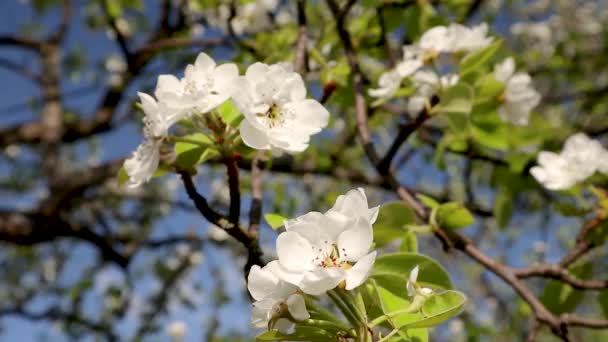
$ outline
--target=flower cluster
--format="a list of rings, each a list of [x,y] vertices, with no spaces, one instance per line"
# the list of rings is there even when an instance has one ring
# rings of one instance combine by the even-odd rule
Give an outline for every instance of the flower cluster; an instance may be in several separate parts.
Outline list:
[[[532,81],[530,76],[525,73],[515,73],[515,64],[514,59],[510,57],[495,66],[494,71],[494,77],[505,84],[505,88],[504,95],[500,98],[504,103],[499,107],[498,112],[503,121],[509,122],[516,125],[527,125],[530,111],[539,104],[541,98],[539,93],[532,87]]]
[[[313,295],[320,295],[336,287],[352,290],[360,285],[368,278],[376,257],[376,251],[370,251],[373,241],[372,225],[378,216],[379,207],[369,208],[365,194],[361,188],[339,196],[333,207],[325,213],[311,212],[284,223],[286,231],[278,236],[276,244],[278,259],[261,268],[253,267],[248,279],[248,288],[255,301],[252,322],[255,327],[274,327],[280,330],[291,328],[290,322],[307,319],[308,316],[301,293]]]
[[[154,94],[155,98],[147,94],[138,93],[144,113],[144,141],[124,164],[124,168],[129,178],[128,186],[137,187],[149,180],[158,167],[160,156],[160,148],[168,136],[169,129],[174,123],[195,115],[206,115],[231,98],[246,118],[240,125],[241,137],[246,145],[256,149],[275,149],[291,153],[300,152],[307,148],[311,135],[317,133],[328,124],[329,113],[319,102],[306,98],[306,88],[301,76],[282,64],[268,65],[256,62],[247,69],[245,76],[240,76],[236,65],[231,63],[218,65],[207,55],[201,52],[193,65],[188,65],[181,80],[172,75],[159,75]]]
[[[553,152],[543,151],[538,154],[537,160],[539,165],[532,168],[530,172],[545,188],[552,190],[560,190],[567,189],[591,176],[597,171],[608,175],[608,151],[597,141],[591,139],[586,135],[582,133],[578,133],[568,138],[565,143],[563,150],[559,154]]]
[[[449,74],[441,76],[432,70],[423,69],[425,65],[430,63],[442,54],[450,53],[457,54],[474,52],[487,46],[492,42],[492,37],[487,37],[488,25],[484,23],[475,27],[470,28],[457,24],[452,24],[448,26],[435,26],[424,33],[416,44],[404,46],[402,59],[395,68],[382,74],[379,80],[379,88],[369,90],[370,96],[383,99],[393,96],[400,87],[403,80],[411,76],[416,93],[410,104],[410,113],[414,115],[420,112],[440,87],[452,85],[458,81],[457,76]]]
[[[414,89],[414,94],[408,99],[408,113],[414,116],[418,114],[430,104],[430,99],[442,89],[455,85],[459,80],[458,75],[452,73],[440,74],[440,70],[454,70],[453,65],[441,65],[439,57],[447,53],[458,58],[490,46],[494,38],[488,36],[488,25],[484,23],[471,28],[457,24],[433,27],[424,33],[416,44],[403,46],[403,59],[392,69],[382,74],[379,80],[379,88],[369,90],[370,96],[382,99],[387,99],[395,95],[405,79],[409,78],[410,84]],[[493,76],[505,86],[504,93],[498,98],[502,103],[498,109],[498,113],[503,121],[518,125],[527,125],[529,113],[540,101],[540,95],[532,86],[532,81],[529,75],[521,72],[515,73],[515,63],[512,58],[508,58],[495,66]]]

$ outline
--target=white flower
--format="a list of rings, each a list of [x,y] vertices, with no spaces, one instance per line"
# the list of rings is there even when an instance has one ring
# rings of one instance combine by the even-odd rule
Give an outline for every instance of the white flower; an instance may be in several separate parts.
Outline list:
[[[581,132],[568,138],[562,151],[558,154],[553,152],[543,151],[538,154],[537,161],[539,165],[531,168],[530,173],[546,188],[552,190],[560,190],[567,189],[591,176],[598,170],[604,173],[607,171],[606,166],[606,157],[608,157],[608,152],[603,148],[599,142],[591,139]]]
[[[444,26],[436,26],[426,31],[420,38],[419,45],[424,52],[425,57],[431,57],[443,53],[466,52],[473,52],[489,45],[493,39],[492,37],[487,37],[488,27],[486,23],[470,28],[459,24],[450,24],[448,27]]]
[[[206,113],[212,110],[227,100],[232,94],[234,83],[238,77],[238,69],[236,65],[232,63],[217,65],[213,59],[204,53],[200,53],[197,58],[194,64],[186,66],[184,77],[179,79],[172,75],[160,75],[158,79],[155,95],[158,101],[170,108],[181,111],[179,114],[183,117],[194,112],[202,113]]]
[[[435,72],[427,70],[419,70],[414,75],[412,79],[413,85],[416,89],[416,92],[408,99],[408,113],[414,116],[418,114],[428,105],[429,101],[438,91],[440,87],[445,88],[455,85],[459,79],[458,75],[453,74],[449,74],[439,77]]]
[[[515,61],[510,57],[495,66],[494,73],[495,78],[500,81],[505,83],[504,102],[498,109],[499,114],[503,121],[509,122],[516,125],[527,125],[530,111],[539,104],[541,96],[532,86],[532,81],[530,76],[525,73],[515,73]]]
[[[407,290],[408,296],[412,297],[418,294],[420,294],[424,296],[428,296],[432,294],[433,290],[429,288],[421,287],[417,284],[417,279],[419,271],[419,267],[417,264],[410,272],[409,278],[406,284],[406,288]]]
[[[152,176],[158,167],[160,156],[159,148],[162,144],[162,139],[167,136],[169,127],[180,117],[170,114],[169,110],[157,102],[150,96],[144,93],[138,93],[145,116],[143,120],[144,124],[144,135],[145,139],[138,147],[131,157],[126,160],[123,166],[129,178],[126,186],[133,187],[137,187],[148,181]]]
[[[186,333],[187,328],[184,322],[180,321],[174,321],[167,326],[167,334],[173,338],[177,339],[181,339]]]
[[[424,32],[419,41],[419,45],[422,50],[431,55],[436,54],[451,52],[453,43],[453,37],[450,33],[448,27],[444,26],[436,26]]]
[[[414,46],[403,46],[403,60],[399,62],[395,68],[382,74],[379,80],[379,88],[375,89],[370,89],[368,92],[370,96],[380,98],[387,98],[392,96],[399,88],[403,79],[410,76],[423,65],[423,64],[418,47]]]
[[[272,148],[292,153],[300,152],[306,149],[309,143],[311,135],[319,132],[328,123],[329,113],[320,103],[312,99],[306,99],[306,90],[304,82],[299,74],[291,71],[283,64],[268,65],[261,63],[255,63],[247,69],[245,76],[241,78],[233,98],[235,104],[246,117],[240,124],[240,133],[245,144],[253,148],[265,150]]]
[[[277,240],[277,248],[278,260],[272,267],[281,278],[298,286],[303,292],[314,295],[319,295],[343,283],[345,290],[351,290],[362,284],[367,278],[375,261],[376,251],[369,252],[373,239],[372,225],[376,220],[379,208],[369,208],[365,194],[362,189],[348,191],[347,195],[339,196],[334,206],[324,214],[317,212],[310,212],[286,223],[286,232],[280,234]]]
[[[493,38],[487,36],[488,32],[488,26],[486,22],[471,28],[458,24],[451,24],[448,29],[452,40],[450,50],[453,52],[473,52],[484,48],[491,44]]]
[[[286,333],[290,331],[293,326],[293,322],[285,317],[289,316],[298,321],[309,319],[310,316],[306,308],[303,296],[299,293],[297,287],[280,279],[274,274],[272,265],[275,261],[262,268],[256,265],[252,267],[248,276],[248,289],[251,295],[255,300],[252,311],[252,325],[258,328],[275,328],[282,332]]]

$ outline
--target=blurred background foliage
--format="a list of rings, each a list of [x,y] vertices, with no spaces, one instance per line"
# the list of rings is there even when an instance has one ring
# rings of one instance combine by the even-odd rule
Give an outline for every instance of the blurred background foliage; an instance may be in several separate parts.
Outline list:
[[[236,61],[242,70],[255,61],[273,63],[293,60],[299,30],[297,1],[145,0],[5,0],[0,5],[0,123],[0,201],[0,305],[1,341],[51,340],[168,340],[172,322],[185,322],[185,341],[247,341],[256,333],[249,328],[249,303],[241,271],[247,252],[224,232],[203,220],[185,194],[176,175],[161,176],[138,190],[117,186],[116,175],[123,161],[140,141],[141,114],[134,105],[137,91],[151,91],[159,73],[177,73],[202,50],[220,60]],[[529,71],[543,97],[527,128],[515,129],[503,124],[470,136],[432,119],[410,138],[393,163],[398,179],[410,189],[443,201],[462,201],[474,214],[477,222],[463,231],[487,254],[512,266],[557,260],[574,244],[579,228],[591,216],[592,198],[587,192],[554,193],[544,190],[528,173],[539,150],[559,150],[566,137],[581,131],[604,142],[608,141],[608,5],[607,1],[539,0],[478,0],[414,1],[364,0],[355,2],[347,21],[368,87],[375,87],[378,76],[399,57],[401,45],[413,42],[428,28],[438,24],[489,22],[492,33],[504,40],[503,53],[515,56],[519,70]],[[263,174],[264,211],[291,217],[304,211],[328,209],[338,195],[358,185],[365,188],[373,205],[396,199],[391,189],[375,173],[356,140],[349,67],[336,30],[336,22],[324,1],[304,1],[308,42],[304,74],[312,97],[319,99],[329,89],[335,89],[325,104],[332,114],[329,128],[315,138],[306,153],[274,158]],[[508,285],[463,255],[444,253],[433,236],[422,236],[418,250],[439,260],[448,270],[457,287],[471,298],[463,314],[431,332],[433,341],[523,341],[529,329],[530,310]],[[533,279],[532,288],[553,313],[576,312],[608,316],[608,290],[582,292],[555,281]],[[402,98],[375,107],[369,119],[375,145],[387,149],[401,126],[410,121]],[[199,167],[195,181],[215,209],[226,211],[229,199],[225,172],[218,160],[211,159]],[[580,277],[607,278],[606,247],[598,247],[570,269]],[[251,185],[247,176],[253,154],[242,154],[243,221],[247,219]],[[273,255],[275,232],[264,224],[259,238],[267,259]],[[608,340],[608,331],[576,329],[572,333],[580,341]],[[553,340],[549,332],[541,329],[539,340]],[[383,247],[396,250],[399,243]]]

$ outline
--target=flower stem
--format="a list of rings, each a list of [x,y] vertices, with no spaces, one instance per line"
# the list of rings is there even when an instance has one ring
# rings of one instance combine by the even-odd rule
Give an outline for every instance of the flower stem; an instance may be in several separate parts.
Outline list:
[[[343,314],[348,321],[352,324],[352,326],[356,327],[360,326],[362,322],[360,320],[356,313],[352,308],[352,305],[347,304],[340,296],[335,289],[327,292],[329,297]]]
[[[342,322],[342,324],[336,324],[338,323],[323,320],[311,319],[306,319],[308,320],[294,322],[297,324],[305,326],[309,326],[319,328],[324,330],[337,332],[341,331],[346,332],[351,335],[355,336],[355,332],[353,328]]]
[[[372,328],[385,321],[400,315],[408,313],[415,313],[419,311],[421,306],[420,300],[425,300],[421,297],[416,296],[412,302],[409,306],[403,309],[391,312],[387,314],[380,316],[373,320],[367,325]]]
[[[377,341],[377,342],[381,342],[388,341],[388,339],[399,332],[399,329],[394,329],[388,334]]]
[[[167,139],[173,142],[181,142],[199,146],[207,148],[212,148],[216,146],[213,144],[205,143],[200,141],[182,137],[175,136],[171,136]]]
[[[316,317],[322,320],[330,321],[339,324],[343,324],[347,329],[351,328],[333,313],[332,312],[317,304],[314,299],[308,296],[305,296],[306,307],[308,308],[310,312],[314,313]]]

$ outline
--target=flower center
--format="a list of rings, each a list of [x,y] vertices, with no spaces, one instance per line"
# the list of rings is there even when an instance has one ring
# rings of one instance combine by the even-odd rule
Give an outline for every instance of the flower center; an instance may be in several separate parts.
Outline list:
[[[285,121],[285,110],[275,103],[272,103],[269,107],[268,111],[264,113],[256,113],[257,116],[263,119],[265,125],[271,128],[277,127],[282,125]]]
[[[337,245],[334,243],[331,244],[331,248],[328,253],[326,249],[318,248],[318,254],[313,261],[313,263],[320,267],[325,268],[338,267],[346,270],[352,267],[349,263],[341,259],[340,252]],[[343,254],[344,258],[346,255],[345,250],[342,249]],[[323,242],[327,245],[328,241]]]

